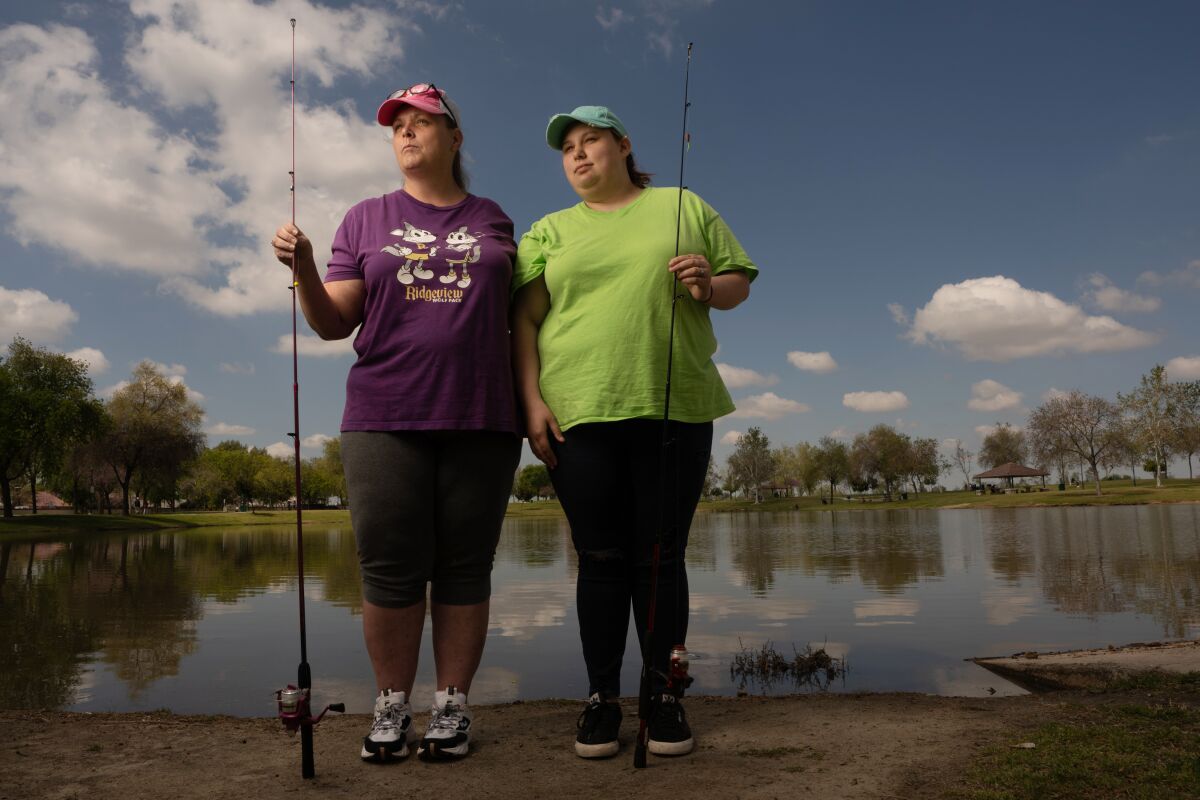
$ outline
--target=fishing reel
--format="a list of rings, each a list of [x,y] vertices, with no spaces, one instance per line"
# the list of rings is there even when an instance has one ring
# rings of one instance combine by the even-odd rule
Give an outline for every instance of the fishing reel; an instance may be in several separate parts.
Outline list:
[[[310,728],[318,724],[327,712],[345,713],[345,705],[341,703],[327,705],[315,718],[311,714],[309,690],[289,684],[286,688],[279,690],[275,693],[278,710],[278,717],[289,733],[293,735],[306,726]]]
[[[689,674],[689,656],[685,645],[678,644],[672,647],[670,655],[669,669],[667,679],[666,691],[678,697],[682,697],[685,690],[693,683],[694,679]]]

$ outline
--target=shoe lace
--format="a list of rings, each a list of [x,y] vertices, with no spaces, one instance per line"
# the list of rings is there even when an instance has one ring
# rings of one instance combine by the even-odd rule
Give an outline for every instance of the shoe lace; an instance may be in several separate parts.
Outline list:
[[[432,729],[455,730],[459,727],[460,721],[463,717],[461,709],[456,705],[448,702],[443,708],[435,708],[432,713],[432,717],[429,728]]]
[[[600,723],[603,716],[603,701],[593,700],[589,704],[580,714],[577,721],[577,729],[587,732],[594,730]]]
[[[404,715],[402,706],[395,704],[386,704],[382,710],[376,710],[373,722],[372,731],[382,731],[403,728],[403,723]]]

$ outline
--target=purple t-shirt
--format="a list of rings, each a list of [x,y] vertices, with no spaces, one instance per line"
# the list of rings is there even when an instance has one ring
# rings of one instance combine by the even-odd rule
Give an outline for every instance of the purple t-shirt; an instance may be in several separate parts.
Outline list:
[[[347,213],[334,238],[325,282],[356,279],[365,281],[364,320],[353,344],[359,358],[349,371],[342,431],[451,429],[517,431],[508,334],[509,291],[515,247],[512,221],[494,201],[471,195],[452,207],[426,205],[400,190],[356,204]]]

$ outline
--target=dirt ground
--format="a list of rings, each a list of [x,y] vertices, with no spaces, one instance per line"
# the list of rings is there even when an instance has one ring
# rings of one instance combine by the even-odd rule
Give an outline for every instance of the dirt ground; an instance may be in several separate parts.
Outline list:
[[[363,764],[358,757],[359,742],[370,722],[366,716],[328,717],[315,732],[316,779],[301,779],[299,739],[287,736],[274,719],[178,716],[170,714],[76,714],[56,712],[0,711],[0,800],[70,799],[231,798],[261,800],[301,797],[433,797],[496,798],[674,796],[679,792],[710,798],[791,798],[803,795],[848,798],[933,798],[956,786],[975,755],[986,745],[1020,743],[1022,733],[1058,715],[1065,706],[1063,694],[978,699],[901,694],[729,698],[689,697],[685,704],[699,744],[691,755],[675,758],[652,757],[646,770],[631,766],[637,703],[626,700],[621,754],[609,760],[589,761],[575,757],[572,743],[580,702],[543,701],[476,707],[477,734],[470,757],[451,763],[425,763],[414,757],[389,765]]]

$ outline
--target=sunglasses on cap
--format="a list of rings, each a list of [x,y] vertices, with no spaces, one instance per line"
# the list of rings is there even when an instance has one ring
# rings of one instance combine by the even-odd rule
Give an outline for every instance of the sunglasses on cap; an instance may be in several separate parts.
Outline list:
[[[404,89],[398,90],[388,96],[386,100],[397,100],[412,96],[431,96],[437,100],[455,128],[459,127],[456,117],[444,99],[444,93],[432,83],[418,83]]]

